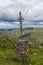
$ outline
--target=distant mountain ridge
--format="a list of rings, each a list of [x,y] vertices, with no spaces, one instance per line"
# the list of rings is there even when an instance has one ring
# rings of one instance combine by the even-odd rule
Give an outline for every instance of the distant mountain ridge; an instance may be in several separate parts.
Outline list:
[[[21,29],[19,28],[5,28],[7,29],[3,28],[0,28],[0,30],[10,30],[8,31],[12,30]],[[27,28],[29,27],[25,28],[24,26],[23,30],[28,29],[30,30],[35,28],[31,27]]]

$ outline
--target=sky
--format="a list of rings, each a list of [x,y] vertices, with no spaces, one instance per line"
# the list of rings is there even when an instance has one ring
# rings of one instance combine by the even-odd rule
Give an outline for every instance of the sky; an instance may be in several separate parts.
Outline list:
[[[43,27],[43,0],[0,0],[0,26],[1,30],[3,28],[7,29],[5,28],[19,28],[19,21],[18,20],[19,16],[19,12],[20,10],[24,19],[23,22],[23,27]],[[16,20],[17,20],[17,21],[16,22]]]

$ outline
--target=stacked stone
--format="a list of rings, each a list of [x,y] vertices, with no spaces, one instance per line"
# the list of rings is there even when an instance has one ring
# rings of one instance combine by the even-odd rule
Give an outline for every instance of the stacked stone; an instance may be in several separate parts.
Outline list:
[[[23,40],[24,41],[20,40],[16,43],[16,48],[17,58],[20,59],[25,59],[26,60],[28,56],[28,42]]]

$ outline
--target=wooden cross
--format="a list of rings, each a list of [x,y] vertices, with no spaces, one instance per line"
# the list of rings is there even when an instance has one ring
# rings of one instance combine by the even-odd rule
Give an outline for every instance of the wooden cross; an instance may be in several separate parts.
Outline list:
[[[21,60],[27,60],[28,54],[28,42],[24,40],[23,39],[23,33],[22,29],[23,17],[21,16],[21,12],[19,12],[19,17],[20,27],[21,39],[22,40],[18,40],[16,44],[16,48],[17,52],[16,50],[17,56],[17,58]]]
[[[21,12],[19,12],[19,16],[20,28],[21,35],[21,39],[23,39],[22,28],[22,23],[23,17],[21,16]]]

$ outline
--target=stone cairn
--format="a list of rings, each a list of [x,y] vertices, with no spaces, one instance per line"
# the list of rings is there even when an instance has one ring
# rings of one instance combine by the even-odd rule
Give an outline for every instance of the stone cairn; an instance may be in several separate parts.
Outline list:
[[[16,43],[16,50],[17,58],[21,60],[27,60],[28,54],[28,41],[24,41],[20,40]]]

